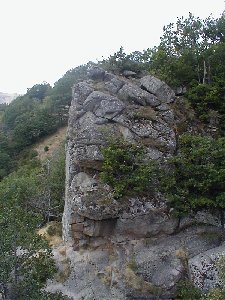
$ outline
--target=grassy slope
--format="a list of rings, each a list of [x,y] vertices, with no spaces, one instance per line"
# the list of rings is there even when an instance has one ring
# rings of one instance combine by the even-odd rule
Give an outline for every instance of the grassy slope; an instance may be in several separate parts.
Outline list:
[[[39,141],[39,142],[34,145],[33,149],[37,151],[38,155],[38,158],[42,161],[46,160],[51,158],[57,150],[61,143],[65,140],[66,136],[67,126],[60,128],[54,133],[45,137]],[[49,150],[47,151],[44,150],[45,146],[49,146]]]

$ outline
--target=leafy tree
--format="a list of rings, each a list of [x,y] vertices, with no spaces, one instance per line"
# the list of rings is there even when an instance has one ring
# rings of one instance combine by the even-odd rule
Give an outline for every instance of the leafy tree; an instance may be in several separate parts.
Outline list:
[[[39,169],[30,170],[24,167],[18,173],[13,173],[4,179],[0,184],[0,237],[1,241],[0,248],[1,265],[0,272],[0,281],[1,291],[3,299],[39,299],[38,296],[42,294],[41,290],[44,286],[46,279],[54,273],[55,269],[51,255],[46,244],[35,232],[41,216],[33,208],[30,204],[30,198],[39,193],[40,182],[38,177]]]
[[[51,159],[46,161],[44,167],[43,178],[44,186],[42,200],[42,208],[44,211],[45,219],[47,222],[52,215],[55,218],[61,219],[63,211],[64,205],[65,183],[65,148],[64,142]]]
[[[4,116],[3,119],[4,123],[6,124],[9,129],[13,129],[16,121],[18,117],[24,113],[26,113],[29,111],[33,110],[38,104],[36,100],[31,98],[27,95],[25,95],[23,96],[18,97],[13,101],[11,102],[5,110]]]
[[[9,173],[11,166],[11,157],[5,152],[0,150],[0,180]]]
[[[177,156],[169,160],[169,165],[162,178],[162,186],[167,196],[171,202],[171,206],[174,207],[176,214],[181,217],[188,214],[199,210],[203,208],[215,209],[219,211],[221,215],[221,224],[224,228],[225,190],[224,181],[225,183],[225,139],[221,138],[217,140],[213,140],[212,138],[197,136],[192,136],[188,134],[183,134],[179,140],[179,152]]]
[[[105,69],[115,73],[120,73],[124,71],[124,70],[128,70],[136,72],[143,70],[145,58],[142,53],[142,52],[139,51],[135,51],[129,54],[125,54],[123,47],[120,47],[119,51],[118,51],[112,55],[111,54],[108,58],[98,62],[99,65]]]
[[[70,70],[66,72],[66,74],[55,83],[53,89],[52,88],[50,95],[49,93],[52,103],[52,108],[54,112],[56,112],[60,110],[61,106],[70,105],[72,97],[72,86],[76,83],[83,80],[87,79],[87,71],[90,66],[94,64],[90,62],[85,65],[82,65]]]
[[[57,127],[57,122],[55,117],[50,114],[44,110],[40,109],[38,110],[34,110],[30,112],[25,113],[17,117],[13,131],[14,142],[16,148],[20,149],[32,144],[38,140],[40,138],[48,134],[53,132]]]
[[[43,84],[37,84],[32,87],[27,89],[27,94],[30,98],[34,98],[39,100],[41,101],[48,95],[51,90],[51,87],[49,83],[45,82],[41,83]]]
[[[11,153],[10,149],[9,142],[6,135],[2,132],[0,130],[0,180],[10,172],[12,163]]]

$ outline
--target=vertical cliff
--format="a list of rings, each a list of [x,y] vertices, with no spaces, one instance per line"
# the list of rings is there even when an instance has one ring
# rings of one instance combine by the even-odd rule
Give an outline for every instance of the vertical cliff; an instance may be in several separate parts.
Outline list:
[[[109,138],[122,138],[130,143],[144,145],[146,159],[157,159],[174,153],[176,146],[176,139],[174,129],[174,118],[173,111],[169,105],[175,98],[175,94],[166,84],[151,76],[144,77],[139,81],[131,81],[96,68],[90,71],[91,80],[77,84],[73,89],[73,98],[70,111],[68,136],[66,206],[64,216],[64,236],[66,240],[73,239],[75,244],[85,243],[85,239],[89,243],[90,238],[94,238],[111,236],[113,231],[118,235],[126,235],[129,230],[130,235],[145,236],[149,230],[146,222],[142,222],[143,218],[150,220],[150,214],[153,218],[155,208],[162,208],[163,202],[155,194],[146,198],[138,197],[124,201],[114,199],[110,186],[105,185],[98,179],[103,159],[101,147],[107,144]],[[161,219],[168,218],[169,226],[164,229],[170,232],[175,225],[175,220],[170,220],[165,212]],[[137,232],[138,222],[147,227]]]

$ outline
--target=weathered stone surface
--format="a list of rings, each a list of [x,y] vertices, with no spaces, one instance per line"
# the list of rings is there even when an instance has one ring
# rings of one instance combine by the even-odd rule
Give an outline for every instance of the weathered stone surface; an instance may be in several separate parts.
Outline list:
[[[176,95],[178,96],[183,95],[187,92],[187,88],[185,87],[181,87],[183,86],[179,87],[176,89]]]
[[[163,234],[172,234],[175,230],[178,224],[178,220],[169,216],[165,213],[163,213],[161,209],[150,210],[148,214],[144,214],[143,216],[138,215],[138,207],[133,205],[133,217],[129,216],[126,218],[121,217],[117,222],[115,232],[118,235],[125,236],[129,236],[130,239],[139,238],[150,237]]]
[[[137,73],[129,70],[124,70],[123,73],[124,76],[127,77],[131,77],[137,75]]]
[[[221,222],[219,216],[214,214],[214,216],[210,211],[206,210],[201,210],[203,211],[200,211],[195,214],[187,216],[181,219],[180,226],[181,230],[182,229],[197,223],[202,224],[206,224],[217,227],[218,229],[221,225]]]
[[[223,282],[220,275],[220,260],[225,258],[225,246],[224,244],[219,247],[211,249],[200,254],[192,258],[188,262],[189,270],[190,274],[190,278],[196,287],[200,288],[201,290],[206,291],[212,288],[215,288],[219,286],[223,287]]]
[[[62,284],[52,282],[49,286],[56,291],[60,291],[74,299],[82,300],[84,296],[87,300],[99,299],[104,300],[113,299],[118,300],[143,299],[173,299],[176,291],[176,284],[187,275],[187,261],[194,261],[204,251],[212,257],[213,253],[212,248],[217,247],[218,241],[216,237],[210,239],[204,234],[208,232],[207,226],[193,226],[175,235],[162,235],[141,239],[123,240],[111,243],[108,239],[107,245],[102,238],[94,236],[93,232],[91,232],[92,250],[74,251],[72,247],[67,248],[67,256],[70,261],[71,272],[67,280]],[[220,255],[224,252],[224,248],[219,247],[215,253]],[[81,238],[79,242],[81,246],[86,247],[85,241]],[[114,236],[113,232],[109,230],[108,234]],[[195,249],[193,253],[191,249]]]
[[[102,92],[93,91],[87,98],[84,103],[83,110],[92,112],[98,117],[104,118],[111,119],[121,112],[125,107],[124,103],[117,98],[106,94]]]
[[[173,90],[164,82],[153,76],[149,75],[144,77],[140,79],[141,85],[141,87],[151,93],[157,96],[157,98],[163,102],[169,103],[174,101],[175,97],[175,94]]]
[[[84,228],[84,224],[72,224],[71,227],[72,231],[75,232],[83,232]]]
[[[160,102],[157,98],[157,97],[152,94],[142,90],[142,89],[135,85],[131,84],[125,84],[119,91],[118,95],[120,98],[121,99],[133,103],[131,102],[136,103],[142,105],[147,105],[147,104],[154,107],[160,104]]]
[[[126,82],[122,80],[117,77],[113,77],[110,81],[105,83],[106,90],[107,90],[113,94],[117,94],[118,92],[122,87],[125,83]]]
[[[91,79],[96,80],[104,80],[105,72],[104,70],[96,66],[97,67],[93,67],[89,69],[88,74]]]
[[[103,157],[101,152],[101,148],[107,141],[109,137],[123,136],[129,142],[136,143],[141,141],[146,148],[146,158],[157,159],[162,156],[173,152],[176,146],[176,141],[172,126],[161,118],[161,117],[154,108],[162,103],[152,94],[141,89],[137,84],[129,82],[127,79],[108,73],[98,68],[94,68],[93,70],[89,70],[89,75],[94,81],[81,82],[73,87],[73,98],[70,110],[67,150],[67,183],[66,202],[64,215],[64,227],[66,232],[65,236],[69,237],[71,218],[71,213],[76,212],[76,214],[95,221],[113,218],[118,218],[123,212],[128,210],[129,202],[123,203],[113,199],[110,188],[99,183],[97,179]],[[140,199],[143,208],[147,199]],[[100,86],[101,91],[94,90]],[[143,214],[150,214],[149,210]],[[134,102],[136,106],[133,111]]]

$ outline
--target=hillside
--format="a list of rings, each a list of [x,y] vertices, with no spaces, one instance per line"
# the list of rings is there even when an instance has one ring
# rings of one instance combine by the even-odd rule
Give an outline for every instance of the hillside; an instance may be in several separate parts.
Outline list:
[[[41,161],[45,161],[47,159],[51,159],[57,151],[62,143],[65,142],[66,136],[67,126],[59,128],[55,133],[54,133],[43,138],[38,142],[34,145],[33,150],[36,151],[37,151],[37,158],[41,160]],[[45,148],[48,147],[47,149]]]
[[[0,92],[0,104],[6,103],[8,104],[12,101],[20,95],[15,93],[11,94],[5,93]]]

